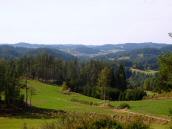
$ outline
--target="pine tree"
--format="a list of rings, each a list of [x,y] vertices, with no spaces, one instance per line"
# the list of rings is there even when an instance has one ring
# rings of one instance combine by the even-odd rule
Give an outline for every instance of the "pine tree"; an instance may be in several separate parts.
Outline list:
[[[117,87],[121,90],[125,90],[127,87],[127,83],[126,79],[125,70],[123,65],[120,65],[119,69],[117,73]]]

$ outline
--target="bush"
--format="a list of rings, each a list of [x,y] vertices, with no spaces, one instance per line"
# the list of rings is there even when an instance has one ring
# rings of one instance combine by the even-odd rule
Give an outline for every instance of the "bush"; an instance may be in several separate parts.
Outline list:
[[[79,100],[80,99],[71,98],[72,103],[73,102],[77,102],[82,104],[91,105],[96,105],[97,107],[98,103],[94,103],[93,101]]]
[[[62,90],[65,91],[70,89],[70,88],[65,81],[62,86]]]
[[[63,118],[62,118],[60,122],[59,121],[50,123],[46,123],[39,129],[123,129],[123,128],[122,124],[119,123],[114,120],[113,120],[109,117],[103,116],[99,116],[95,114],[87,114],[79,115],[81,114],[77,114],[73,115],[68,115]]]
[[[82,127],[79,129],[123,129],[121,125],[118,123],[114,121],[106,119],[99,119],[101,120],[96,120],[96,121],[87,125],[87,127]]]
[[[120,90],[118,89],[112,88],[108,88],[106,92],[107,92],[107,95],[109,95],[109,100],[118,100],[120,95]]]
[[[125,95],[124,99],[128,101],[133,100],[142,100],[145,95],[146,97],[146,92],[144,90],[140,89],[130,89],[126,90],[127,91],[123,94],[125,94],[124,97]]]
[[[95,114],[81,114],[75,113],[77,114],[72,114],[64,116],[64,118],[63,118],[59,121],[48,124],[49,123],[44,124],[42,128],[40,129],[123,129],[121,124],[120,124],[113,120],[109,117],[101,115],[100,116]]]
[[[169,115],[172,116],[172,108],[170,108],[169,111]]]
[[[124,103],[120,104],[117,108],[118,109],[130,109],[130,105],[126,103]]]
[[[137,121],[135,122],[134,122],[127,126],[126,129],[150,129],[150,127],[146,125],[142,122],[141,121]]]
[[[142,122],[138,121],[130,123],[128,122],[124,124],[120,123],[119,123],[112,118],[104,115],[99,115],[92,113],[87,114],[85,113],[80,114],[78,113],[74,113],[70,114],[71,113],[67,114],[62,117],[61,117],[56,121],[54,121],[50,123],[45,123],[38,129],[149,129],[149,126],[146,125]]]

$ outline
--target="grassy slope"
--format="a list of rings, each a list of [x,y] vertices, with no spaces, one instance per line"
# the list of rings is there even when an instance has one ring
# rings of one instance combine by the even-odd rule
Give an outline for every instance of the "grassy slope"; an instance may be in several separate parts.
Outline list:
[[[132,68],[131,67],[131,71],[137,73],[142,73],[148,75],[153,75],[157,73],[159,71],[151,70],[143,70]]]
[[[53,86],[49,86],[40,82],[36,81],[29,81],[30,85],[34,86],[36,89],[37,93],[38,94],[33,96],[33,105],[38,107],[50,109],[57,109],[69,111],[86,112],[92,112],[108,114],[112,114],[114,112],[110,109],[104,109],[96,106],[92,106],[71,101],[71,99],[74,99],[86,101],[90,101],[96,103],[102,103],[102,101],[94,98],[89,97],[75,93],[73,93],[70,95],[66,95],[61,92],[61,88],[59,87]],[[167,116],[169,108],[172,108],[172,100],[168,99],[164,100],[150,100],[138,101],[134,101],[126,102],[130,104],[132,112],[133,111],[141,112],[143,113],[157,115],[163,116]],[[25,121],[31,125],[38,125],[42,122],[46,121],[47,120],[35,119],[29,119],[13,118],[4,118],[0,117],[0,129],[20,129]],[[116,101],[112,102],[113,105],[116,106],[124,102],[119,102]]]
[[[33,96],[33,105],[38,107],[52,109],[56,109],[70,111],[76,111],[87,112],[108,113],[112,113],[112,111],[100,108],[96,106],[91,106],[84,104],[83,104],[76,102],[71,101],[71,99],[75,99],[79,100],[90,101],[97,103],[101,103],[103,101],[93,98],[89,97],[75,93],[73,93],[69,95],[63,94],[61,91],[61,87],[53,86],[49,86],[46,84],[41,83],[37,81],[29,81],[30,85],[35,86],[36,86],[37,95]]]
[[[37,91],[37,95],[33,96],[33,105],[44,108],[53,109],[58,109],[70,111],[92,112],[103,113],[112,113],[112,111],[107,109],[103,109],[95,106],[91,106],[83,104],[81,104],[77,102],[72,102],[71,99],[75,99],[80,100],[89,101],[97,103],[102,103],[102,100],[97,99],[89,97],[75,93],[73,93],[70,95],[66,95],[61,92],[61,88],[60,87],[52,86],[47,86],[47,84],[44,84],[37,81],[30,81],[30,84],[34,86],[36,86]],[[153,100],[133,101],[127,101],[126,103],[129,103],[131,107],[131,110],[134,111],[160,116],[165,116],[169,115],[169,108],[172,108],[172,99],[164,99],[162,100]],[[115,106],[117,106],[121,103],[125,103],[123,101],[115,101],[111,103]]]

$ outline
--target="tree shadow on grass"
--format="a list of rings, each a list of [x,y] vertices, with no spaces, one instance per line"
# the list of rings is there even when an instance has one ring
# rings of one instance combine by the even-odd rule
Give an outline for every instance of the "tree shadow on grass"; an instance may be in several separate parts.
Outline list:
[[[66,112],[62,110],[47,109],[35,107],[31,107],[22,109],[6,108],[0,108],[0,117],[7,117],[20,119],[24,118],[23,119],[25,118],[32,119],[48,119],[59,118],[64,116],[67,115],[67,112]]]

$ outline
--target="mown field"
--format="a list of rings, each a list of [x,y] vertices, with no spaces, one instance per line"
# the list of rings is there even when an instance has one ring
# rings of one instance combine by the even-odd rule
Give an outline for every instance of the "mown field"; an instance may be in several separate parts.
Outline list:
[[[100,104],[104,101],[100,100],[82,95],[75,93],[68,94],[64,94],[61,89],[61,87],[54,86],[45,84],[38,81],[32,80],[33,81],[29,81],[29,85],[33,86],[34,87],[36,91],[36,95],[33,96],[32,101],[32,105],[41,108],[50,109],[63,110],[73,112],[95,112],[101,114],[107,114],[111,115],[115,113],[114,112],[113,109],[107,108],[103,108],[96,105],[102,105]],[[169,109],[172,108],[172,99],[166,99],[162,100],[149,100],[124,102],[128,104],[131,106],[131,111],[136,112],[142,112],[140,113],[155,115],[155,116],[168,117],[169,113]],[[21,129],[24,123],[26,123],[31,126],[38,126],[47,121],[51,121],[53,119],[47,119],[41,118],[43,119],[29,118],[24,118],[16,117],[18,118],[12,117],[14,118],[8,117],[0,117],[0,129]],[[125,103],[121,101],[115,101],[110,103],[114,106],[117,106],[121,104],[119,103]],[[158,128],[162,129],[166,127],[166,124],[165,126],[159,125],[153,125],[155,129]]]

